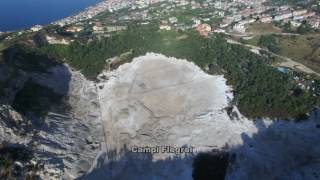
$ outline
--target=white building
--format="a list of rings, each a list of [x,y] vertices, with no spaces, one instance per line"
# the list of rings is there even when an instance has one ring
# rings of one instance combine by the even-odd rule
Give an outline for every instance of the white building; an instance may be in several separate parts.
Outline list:
[[[291,18],[293,15],[293,13],[286,13],[281,15],[275,16],[274,20],[277,21],[278,21]]]
[[[167,25],[160,25],[159,29],[162,30],[167,30],[167,31],[171,30],[171,26]]]
[[[300,25],[303,23],[296,21],[292,21],[290,22],[291,26],[296,27],[302,26]]]
[[[36,25],[30,28],[30,30],[34,32],[40,31],[40,30],[44,27],[40,25]]]
[[[173,23],[177,23],[178,21],[179,20],[175,17],[170,17],[169,20],[169,22],[173,24]]]
[[[219,33],[225,33],[225,30],[221,29],[215,29],[214,32]]]
[[[307,13],[307,10],[303,9],[304,10],[299,10],[293,11],[293,16],[299,16]]]
[[[246,29],[245,24],[241,23],[237,23],[237,24],[233,26],[233,30],[240,33],[245,33]]]
[[[266,23],[270,23],[272,21],[272,17],[268,16],[267,17],[263,17],[261,18],[261,22]]]
[[[295,16],[294,15],[293,20],[303,20],[304,18],[304,16]]]
[[[308,21],[308,22],[311,26],[313,28],[320,28],[320,20],[319,19],[316,19],[312,20]]]

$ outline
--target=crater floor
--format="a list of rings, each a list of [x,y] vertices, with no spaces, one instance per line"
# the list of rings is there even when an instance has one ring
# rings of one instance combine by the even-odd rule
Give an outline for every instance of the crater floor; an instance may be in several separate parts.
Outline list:
[[[245,131],[248,131],[247,127],[237,122],[232,122],[227,114],[225,109],[232,98],[231,88],[226,85],[226,80],[221,76],[212,76],[205,73],[197,66],[185,60],[179,60],[174,58],[170,58],[157,54],[149,54],[134,59],[132,63],[125,64],[115,71],[108,75],[110,78],[104,85],[103,89],[100,89],[99,96],[102,109],[102,115],[103,123],[105,128],[107,145],[107,150],[120,150],[125,144],[129,149],[133,146],[155,146],[159,145],[182,146],[186,145],[195,147],[197,151],[204,148],[220,147],[228,143],[240,143],[238,139],[233,137]],[[168,155],[156,154],[156,157],[162,158]]]
[[[102,118],[105,134],[107,161],[115,158],[119,160],[126,155],[122,153],[124,148],[130,152],[132,147],[148,147],[164,146],[181,147],[185,146],[192,147],[195,154],[201,151],[208,151],[222,147],[226,145],[236,145],[242,143],[241,134],[244,132],[255,132],[256,128],[251,121],[231,120],[225,109],[233,98],[230,87],[226,85],[226,81],[223,76],[212,76],[205,73],[198,67],[192,63],[187,61],[174,58],[169,58],[159,54],[148,53],[147,55],[136,58],[130,63],[124,64],[114,71],[105,73],[99,76],[108,79],[99,84],[99,98],[102,114]],[[159,168],[151,174],[155,176],[165,174],[172,178],[182,177],[189,173],[188,179],[192,178],[190,174],[191,170],[191,159],[185,161],[183,166],[175,166],[176,169],[180,169],[179,173],[174,175],[160,172],[164,169]],[[154,161],[164,160],[177,156],[173,153],[154,153],[151,158]],[[117,168],[123,174],[133,174],[131,173],[125,173],[131,166],[127,169],[126,163],[119,163]],[[182,158],[191,154],[176,154]],[[141,162],[137,167],[145,166],[146,163]],[[117,177],[116,173],[109,177]],[[176,172],[172,168],[170,172]]]

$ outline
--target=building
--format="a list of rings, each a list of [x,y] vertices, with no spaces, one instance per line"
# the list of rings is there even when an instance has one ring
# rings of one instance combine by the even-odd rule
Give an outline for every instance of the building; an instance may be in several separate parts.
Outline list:
[[[300,25],[303,23],[295,21],[294,21],[292,21],[290,22],[291,26],[296,27],[302,26]]]
[[[320,28],[320,19],[311,19],[313,20],[309,20],[308,22],[311,26],[313,28]]]
[[[221,24],[220,25],[221,29],[222,28],[229,26],[234,20],[234,18],[232,17],[227,17],[229,16],[226,17],[223,19]]]
[[[294,15],[293,20],[303,20],[304,18],[304,16],[295,16]]]
[[[308,13],[303,15],[305,19],[306,18],[307,18],[315,16],[317,14],[314,12],[310,12]]]
[[[289,12],[291,13],[286,13],[279,15],[275,16],[274,19],[275,21],[279,21],[291,18],[292,16],[293,18],[293,13]]]
[[[196,29],[199,33],[201,36],[208,37],[209,32],[211,32],[211,30],[212,30],[210,25],[206,24],[199,24],[196,28]]]
[[[46,39],[49,44],[59,44],[68,45],[71,41],[64,38],[59,37],[61,38],[54,36],[46,35]]]
[[[304,10],[299,10],[293,11],[293,16],[300,16],[307,13],[307,10],[303,9]]]
[[[272,17],[270,16],[265,16],[267,17],[263,17],[259,20],[263,23],[271,23],[272,21]]]
[[[245,24],[250,24],[256,22],[256,19],[248,19],[246,20],[240,21],[240,23]]]
[[[223,17],[224,17],[225,13],[224,11],[220,11],[219,13],[218,11],[218,16]]]
[[[94,26],[93,25],[93,30],[96,31],[103,31],[104,29],[101,23],[100,22],[96,22]]]
[[[159,29],[162,30],[167,30],[167,31],[171,30],[171,26],[167,25],[160,25]]]
[[[194,18],[193,21],[193,27],[196,27],[201,24],[201,20],[199,19]]]
[[[240,33],[245,33],[246,29],[245,24],[241,23],[238,23],[233,26],[233,30]]]
[[[173,24],[178,22],[178,19],[175,17],[170,17],[169,20],[169,22]]]
[[[127,26],[107,26],[106,28],[106,32],[112,32],[121,31],[127,29]]]
[[[30,30],[34,32],[40,31],[40,30],[44,27],[40,25],[36,25],[30,28]]]
[[[221,29],[215,29],[214,32],[219,33],[225,33],[225,30]]]
[[[68,27],[66,30],[66,32],[70,32],[74,33],[79,32],[83,30],[83,27],[79,26],[70,26],[72,27]]]

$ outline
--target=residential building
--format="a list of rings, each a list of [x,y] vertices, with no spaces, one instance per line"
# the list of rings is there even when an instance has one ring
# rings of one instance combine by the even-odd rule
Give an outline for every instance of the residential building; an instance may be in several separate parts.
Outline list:
[[[263,17],[259,20],[264,23],[268,23],[272,22],[272,17],[270,16],[265,16],[267,17]]]
[[[211,32],[211,30],[212,30],[210,25],[206,24],[199,24],[196,28],[196,29],[199,33],[201,36],[208,37],[209,32]]]

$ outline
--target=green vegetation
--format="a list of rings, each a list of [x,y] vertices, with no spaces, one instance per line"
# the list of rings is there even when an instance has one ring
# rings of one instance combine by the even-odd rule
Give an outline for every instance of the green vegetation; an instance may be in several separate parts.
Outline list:
[[[316,5],[318,6],[315,6],[313,10],[319,15],[320,15],[320,5]]]
[[[278,22],[274,22],[275,25],[283,30],[283,32],[288,33],[293,33],[298,34],[305,35],[313,33],[315,33],[319,32],[319,30],[312,28],[310,24],[305,21],[303,21],[299,27],[293,27],[290,21],[289,22],[283,23]]]
[[[276,37],[272,35],[268,36],[267,36],[264,35],[260,37],[258,44],[259,46],[269,49],[271,52],[278,53],[280,50],[279,46],[278,48],[279,43],[277,38]]]
[[[279,72],[268,64],[266,59],[251,52],[241,46],[228,44],[221,35],[217,35],[212,38],[208,39],[203,38],[193,31],[186,32],[172,31],[159,31],[156,24],[152,24],[148,26],[140,26],[132,25],[125,31],[99,41],[93,41],[86,44],[75,42],[70,45],[46,45],[41,48],[41,52],[49,54],[50,57],[63,58],[74,67],[81,70],[86,76],[92,79],[106,66],[106,59],[125,53],[130,52],[126,57],[129,62],[131,58],[150,52],[155,52],[179,58],[188,59],[203,68],[214,65],[222,68],[229,83],[233,86],[235,94],[235,103],[239,105],[240,111],[244,114],[250,117],[267,117],[277,118],[296,117],[310,111],[317,102],[317,99],[313,97],[306,91],[301,90],[293,81],[290,76]],[[268,37],[264,40],[261,40],[260,43],[270,48],[275,40]]]
[[[278,37],[280,44],[279,43],[280,50],[280,54],[291,58],[294,60],[298,61],[317,72],[320,72],[320,41],[320,35],[309,35],[307,36],[283,37],[281,36]]]
[[[226,77],[233,86],[235,90],[236,100],[238,102],[241,112],[248,116],[255,117],[267,116],[272,117],[279,117],[298,116],[311,110],[312,106],[317,102],[309,93],[301,91],[300,93],[294,93],[301,90],[293,83],[291,77],[277,71],[273,68],[265,64],[265,62],[262,58],[244,50],[241,46],[231,46],[225,55],[220,58],[225,58],[220,63],[221,67],[227,70]]]
[[[305,20],[297,29],[297,31],[296,29],[297,33],[301,34],[305,34],[309,33],[314,32],[314,29],[310,26],[312,25],[308,24]]]
[[[196,32],[189,32],[188,38],[177,38],[186,34],[175,31],[158,31],[158,26],[154,24],[146,27],[139,27],[133,26],[129,27],[127,31],[115,35],[101,40],[102,41],[93,41],[87,44],[81,44],[78,42],[73,43],[69,46],[63,45],[47,45],[42,47],[42,51],[50,56],[54,56],[58,58],[66,58],[67,62],[76,68],[81,70],[87,77],[94,79],[101,71],[105,66],[105,60],[127,52],[131,51],[131,57],[134,57],[145,54],[147,52],[157,52],[172,56],[179,58],[191,59],[195,61],[199,66],[203,67],[211,61],[208,57],[212,57],[215,55],[211,54],[211,51],[206,50],[209,48],[207,41],[202,39]]]
[[[154,52],[182,59],[187,59],[193,62],[203,69],[210,67],[209,72],[223,72],[229,84],[233,86],[235,95],[234,103],[237,104],[241,112],[245,115],[251,117],[266,117],[279,118],[296,117],[310,111],[319,101],[316,97],[312,97],[308,91],[301,90],[292,79],[290,75],[282,73],[270,66],[269,59],[257,55],[242,46],[229,44],[227,43],[222,35],[216,35],[206,39],[202,37],[196,32],[192,30],[186,32],[178,31],[162,31],[158,29],[158,23],[150,23],[152,24],[141,26],[133,24],[129,26],[127,30],[113,34],[109,37],[98,40],[85,41],[83,36],[69,45],[51,45],[42,40],[41,34],[36,35],[31,38],[35,43],[35,45],[29,46],[22,44],[16,43],[3,51],[3,56],[5,63],[13,67],[27,71],[45,72],[49,67],[61,63],[56,59],[63,60],[82,72],[87,77],[94,80],[99,73],[107,66],[113,69],[126,62],[130,62],[133,58],[144,54],[148,52]],[[44,116],[46,112],[39,111],[50,107],[47,102],[54,102],[62,97],[41,86],[32,82],[27,82],[23,90],[18,93],[14,103],[15,108],[22,113],[31,112],[37,115]],[[309,52],[300,46],[304,44],[310,45],[311,41],[314,48],[318,41],[316,36],[308,37],[303,36],[282,38],[282,36],[270,35],[265,35],[249,40],[276,53],[293,56],[301,48],[301,51]],[[319,49],[315,49],[311,57],[316,58]],[[111,63],[105,60],[115,57],[119,57]],[[285,42],[290,42],[291,46],[285,46]],[[305,40],[310,43],[301,43]],[[303,41],[299,38],[306,38]]]
[[[270,35],[256,36],[255,38],[248,40],[242,40],[242,42],[250,44],[267,48],[271,51],[283,56],[288,57],[294,60],[303,64],[316,72],[320,72],[320,34],[312,34],[308,35],[290,36]]]
[[[284,23],[283,27],[283,31],[287,33],[294,33],[295,31],[292,26],[290,21],[285,23]]]
[[[256,34],[266,34],[277,33],[281,33],[281,29],[274,26],[272,25],[274,24],[268,23],[255,22],[255,23],[250,24],[247,29],[246,32]]]

